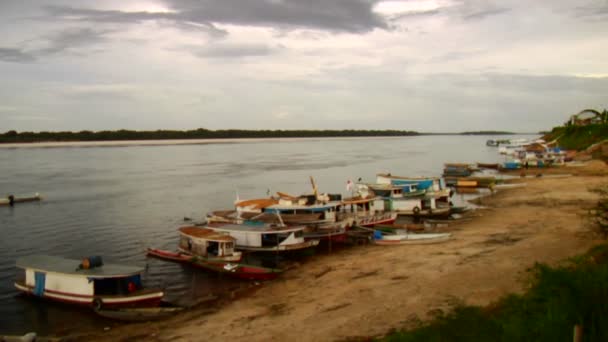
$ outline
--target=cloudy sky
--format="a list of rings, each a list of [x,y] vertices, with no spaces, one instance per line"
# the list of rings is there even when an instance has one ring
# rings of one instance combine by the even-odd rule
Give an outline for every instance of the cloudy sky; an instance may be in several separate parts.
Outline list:
[[[201,127],[212,129],[396,129],[436,132],[495,129],[529,132],[546,130],[565,121],[568,116],[585,108],[608,109],[608,1],[572,0],[243,0],[133,0],[75,1],[0,0],[0,132],[15,130],[193,129]]]

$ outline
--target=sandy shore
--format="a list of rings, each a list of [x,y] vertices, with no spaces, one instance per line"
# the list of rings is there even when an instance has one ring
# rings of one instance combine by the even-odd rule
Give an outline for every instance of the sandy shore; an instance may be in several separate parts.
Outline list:
[[[584,251],[601,241],[590,234],[584,215],[598,198],[589,190],[607,182],[608,169],[604,163],[593,161],[582,167],[543,171],[544,177],[522,179],[526,187],[500,191],[479,201],[485,207],[470,214],[471,219],[443,229],[453,232],[454,240],[437,245],[359,246],[328,255],[321,255],[286,273],[281,278],[258,287],[256,291],[229,303],[209,314],[208,308],[200,307],[163,322],[124,325],[87,336],[88,340],[108,341],[131,340],[164,341],[199,341],[204,340],[237,341],[330,341],[356,339],[384,335],[392,330],[412,325],[415,321],[427,319],[440,310],[448,310],[456,303],[485,305],[510,292],[520,292],[526,286],[527,270],[537,262],[553,264]],[[548,177],[552,173],[569,173],[569,177]]]

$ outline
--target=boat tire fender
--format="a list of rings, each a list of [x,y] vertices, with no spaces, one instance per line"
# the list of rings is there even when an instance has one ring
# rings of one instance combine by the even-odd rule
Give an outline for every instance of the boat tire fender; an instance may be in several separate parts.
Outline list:
[[[95,298],[93,301],[93,308],[96,310],[100,310],[102,308],[103,304],[102,300],[99,298]]]
[[[418,214],[420,213],[420,208],[417,206],[416,205],[413,209],[413,213],[417,215]]]

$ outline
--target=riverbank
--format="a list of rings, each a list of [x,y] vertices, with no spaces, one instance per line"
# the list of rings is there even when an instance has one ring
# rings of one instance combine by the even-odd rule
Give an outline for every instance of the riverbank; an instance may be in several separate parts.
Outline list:
[[[582,167],[555,169],[543,173],[566,173],[572,176],[561,178],[541,177],[525,178],[526,187],[500,191],[479,201],[486,208],[470,214],[471,219],[446,228],[454,234],[454,240],[442,244],[413,246],[365,246],[343,250],[338,253],[317,256],[300,267],[290,270],[279,279],[257,287],[255,291],[216,310],[200,307],[166,321],[118,326],[86,336],[87,340],[110,341],[141,339],[152,341],[196,341],[204,338],[237,341],[281,341],[295,338],[299,341],[356,339],[384,335],[393,330],[414,325],[433,316],[438,312],[450,310],[455,304],[486,305],[509,293],[520,293],[526,285],[527,270],[537,262],[552,264],[583,252],[602,240],[590,234],[584,218],[587,209],[594,205],[598,195],[589,190],[605,183],[608,172],[605,163],[593,161]]]

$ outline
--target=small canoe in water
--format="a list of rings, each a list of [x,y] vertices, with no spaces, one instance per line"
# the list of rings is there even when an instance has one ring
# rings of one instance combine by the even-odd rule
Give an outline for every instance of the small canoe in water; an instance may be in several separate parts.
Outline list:
[[[373,243],[379,245],[390,245],[413,244],[430,244],[444,242],[451,238],[451,233],[424,234],[408,233],[406,234],[382,235],[382,238],[374,238]]]
[[[0,206],[7,206],[11,205],[11,202],[14,204],[19,203],[31,202],[38,201],[39,201],[43,198],[37,193],[33,196],[25,197],[21,197],[9,195],[5,198],[0,198]],[[11,200],[11,196],[12,196],[12,202]]]
[[[283,270],[239,263],[215,260],[208,260],[199,257],[168,251],[158,249],[148,248],[147,254],[161,259],[178,262],[191,264],[192,266],[242,279],[253,280],[270,280],[275,278],[283,272]]]
[[[94,310],[99,316],[122,321],[148,321],[159,320],[171,317],[185,309],[181,307],[152,307],[148,308],[129,308],[107,309]]]

